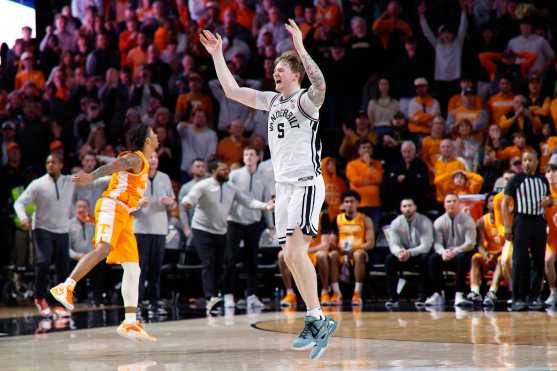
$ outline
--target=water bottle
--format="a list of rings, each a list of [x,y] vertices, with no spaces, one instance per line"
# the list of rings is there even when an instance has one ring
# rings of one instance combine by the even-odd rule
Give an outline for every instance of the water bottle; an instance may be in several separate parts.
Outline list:
[[[275,305],[280,306],[281,296],[281,289],[280,291],[279,287],[275,287],[274,292],[273,298],[274,298]]]

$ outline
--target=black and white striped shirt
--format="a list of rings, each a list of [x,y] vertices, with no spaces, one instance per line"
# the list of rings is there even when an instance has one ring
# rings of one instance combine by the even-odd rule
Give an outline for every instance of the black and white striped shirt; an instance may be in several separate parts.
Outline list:
[[[519,215],[543,215],[544,211],[542,203],[544,197],[550,195],[550,190],[548,182],[541,174],[530,175],[524,174],[518,174],[510,180],[505,189],[505,195],[513,197],[514,203],[514,214]]]

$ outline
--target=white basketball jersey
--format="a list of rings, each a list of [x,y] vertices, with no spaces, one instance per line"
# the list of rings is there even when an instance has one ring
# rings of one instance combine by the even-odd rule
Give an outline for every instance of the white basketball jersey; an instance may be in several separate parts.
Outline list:
[[[285,100],[279,93],[267,97],[269,103],[268,130],[268,139],[276,182],[312,184],[315,179],[321,175],[321,143],[317,136],[318,124],[318,108],[311,116],[302,107],[301,100],[308,97],[302,97],[306,89],[301,89]]]

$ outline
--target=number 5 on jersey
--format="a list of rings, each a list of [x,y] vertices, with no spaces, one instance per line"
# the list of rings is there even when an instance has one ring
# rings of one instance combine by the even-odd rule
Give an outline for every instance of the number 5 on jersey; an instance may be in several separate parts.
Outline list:
[[[284,138],[284,123],[281,122],[277,124],[278,136],[279,140],[280,139]]]

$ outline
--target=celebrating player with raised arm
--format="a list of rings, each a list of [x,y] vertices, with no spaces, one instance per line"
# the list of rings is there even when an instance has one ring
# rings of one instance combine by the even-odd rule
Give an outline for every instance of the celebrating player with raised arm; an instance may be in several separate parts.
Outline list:
[[[317,234],[320,210],[324,201],[325,189],[321,173],[320,162],[321,144],[317,137],[319,110],[324,101],[326,86],[323,74],[305,49],[302,39],[302,32],[292,19],[285,26],[292,38],[295,51],[285,52],[275,60],[274,79],[277,92],[262,92],[244,87],[240,87],[226,65],[222,49],[222,38],[204,29],[200,36],[201,42],[212,57],[218,78],[227,97],[256,109],[269,111],[268,126],[268,137],[276,184],[276,196],[275,213],[277,238],[283,250],[285,260],[307,307],[304,328],[291,346],[297,350],[313,348],[309,355],[311,359],[319,358],[328,345],[329,338],[337,327],[337,323],[322,313],[318,297],[316,272],[307,254],[310,237]],[[306,72],[312,85],[306,90],[301,88],[301,82]]]
[[[132,226],[133,218],[131,214],[142,206],[149,170],[148,160],[158,147],[158,138],[149,126],[141,124],[132,128],[128,133],[129,152],[124,152],[115,160],[89,173],[78,173],[71,178],[78,185],[86,185],[101,177],[111,175],[111,180],[107,189],[97,202],[95,210],[95,249],[82,257],[66,281],[51,289],[51,294],[69,310],[73,310],[73,293],[76,283],[81,279],[100,262],[106,258],[108,264],[121,264],[123,268],[122,293],[125,310],[125,319],[117,329],[118,335],[135,340],[146,340],[155,341],[154,337],[150,336],[136,319],[138,300],[140,273],[138,249]],[[161,203],[173,201],[161,199]]]

